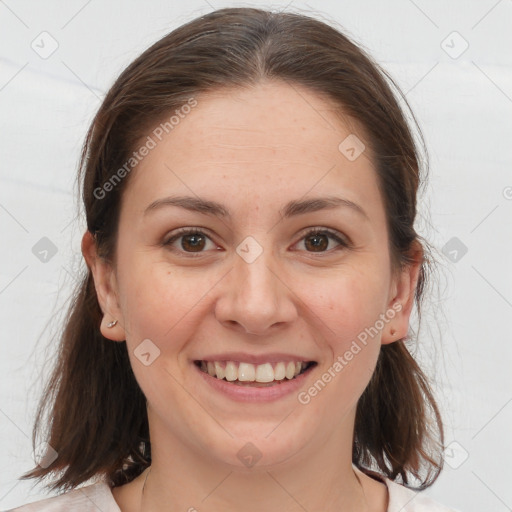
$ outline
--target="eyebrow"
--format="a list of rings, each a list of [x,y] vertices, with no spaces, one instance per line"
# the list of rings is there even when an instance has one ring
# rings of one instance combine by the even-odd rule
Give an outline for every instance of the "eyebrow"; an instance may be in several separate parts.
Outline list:
[[[279,211],[283,218],[289,218],[295,216],[327,209],[332,209],[340,207],[344,207],[349,208],[367,220],[370,220],[364,209],[356,203],[344,198],[333,196],[328,196],[301,200],[293,200],[288,203]],[[144,211],[144,216],[163,207],[175,206],[180,207],[193,212],[224,218],[231,218],[231,214],[227,208],[218,202],[198,197],[188,196],[170,196],[153,201]]]

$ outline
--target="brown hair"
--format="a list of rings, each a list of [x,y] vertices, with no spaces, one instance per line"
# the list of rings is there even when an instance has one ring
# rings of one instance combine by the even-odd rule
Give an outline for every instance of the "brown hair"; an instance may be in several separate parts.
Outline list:
[[[391,86],[397,90],[410,111],[407,101],[389,75],[343,33],[325,23],[303,15],[248,8],[228,8],[212,12],[183,25],[159,40],[126,68],[108,92],[90,127],[83,147],[78,178],[81,184],[88,229],[95,237],[99,255],[114,262],[121,195],[128,182],[129,175],[102,198],[96,192],[127,162],[140,140],[164,117],[201,93],[227,87],[248,87],[268,78],[302,85],[330,100],[337,109],[362,124],[368,136],[364,143],[371,149],[387,216],[390,254],[394,272],[413,262],[419,248],[423,257],[414,300],[421,320],[421,306],[429,272],[433,268],[428,245],[414,230],[417,193],[424,180],[420,178],[420,153]],[[115,343],[103,337],[99,329],[102,316],[90,269],[86,269],[75,291],[60,342],[58,358],[38,408],[33,434],[34,447],[39,434],[48,434],[45,440],[59,455],[48,467],[37,466],[21,478],[54,477],[50,489],[71,489],[97,475],[105,475],[111,485],[118,486],[133,480],[152,462],[145,398],[132,372],[125,343]],[[374,472],[411,486],[410,477],[418,480],[417,490],[432,485],[442,469],[443,428],[439,412],[427,379],[402,340],[382,346],[375,371],[357,406],[353,448],[353,463],[368,474]],[[423,145],[421,131],[412,115]],[[43,420],[46,411],[51,417]]]

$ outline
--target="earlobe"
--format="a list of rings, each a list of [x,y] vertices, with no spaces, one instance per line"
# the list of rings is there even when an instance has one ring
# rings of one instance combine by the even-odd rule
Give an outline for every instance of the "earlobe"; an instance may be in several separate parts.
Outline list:
[[[102,320],[100,327],[101,332],[104,337],[113,341],[125,341],[126,337],[124,328],[117,319],[112,319],[107,315],[105,315]]]
[[[407,336],[409,328],[409,320],[415,299],[417,286],[420,272],[423,261],[423,251],[418,242],[414,254],[413,262],[404,267],[393,283],[391,296],[391,300],[388,306],[389,317],[393,317],[382,333],[381,344],[389,344],[404,338]]]
[[[106,261],[97,254],[96,242],[92,234],[88,230],[83,236],[81,245],[82,253],[89,269],[93,276],[94,283],[99,305],[104,315],[100,327],[100,331],[105,338],[115,341],[125,341],[126,338],[123,326],[122,315],[118,302],[115,275],[111,264]]]

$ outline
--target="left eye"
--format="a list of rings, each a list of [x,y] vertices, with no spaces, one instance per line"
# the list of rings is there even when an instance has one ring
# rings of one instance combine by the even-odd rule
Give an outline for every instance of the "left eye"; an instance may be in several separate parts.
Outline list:
[[[335,232],[330,230],[317,228],[313,228],[306,233],[304,237],[300,240],[306,248],[311,248],[310,252],[328,252],[327,249],[330,241],[335,241],[338,246],[347,247],[349,244],[340,236]]]

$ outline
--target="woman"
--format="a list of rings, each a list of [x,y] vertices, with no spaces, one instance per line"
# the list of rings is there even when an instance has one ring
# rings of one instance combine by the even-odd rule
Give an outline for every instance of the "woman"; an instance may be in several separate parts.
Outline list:
[[[247,511],[451,511],[417,492],[433,484],[442,468],[443,425],[427,379],[405,347],[413,305],[420,311],[430,263],[427,245],[414,230],[417,191],[420,184],[420,157],[404,116],[382,70],[340,31],[303,15],[241,8],[218,10],[178,28],[148,49],[123,72],[107,95],[88,132],[81,163],[87,230],[81,243],[87,270],[71,306],[61,342],[60,356],[38,412],[34,437],[42,430],[44,411],[50,412],[49,434],[41,461],[24,478],[55,478],[49,487],[69,492],[15,510],[55,510],[145,512],[164,510]]]

